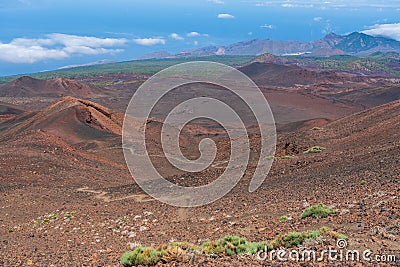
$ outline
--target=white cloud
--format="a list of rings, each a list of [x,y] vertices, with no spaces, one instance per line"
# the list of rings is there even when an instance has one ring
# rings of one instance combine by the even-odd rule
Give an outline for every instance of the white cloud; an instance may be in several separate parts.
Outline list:
[[[268,29],[272,29],[275,27],[273,25],[265,24],[263,25],[261,25],[260,28]]]
[[[374,36],[381,36],[391,38],[400,41],[400,23],[396,23],[394,24],[376,24],[372,26],[367,30],[363,31],[363,33]]]
[[[9,43],[0,43],[0,60],[15,63],[33,63],[49,59],[61,59],[68,58],[75,54],[86,55],[94,55],[116,53],[123,51],[122,49],[103,48],[124,45],[128,41],[125,39],[105,38],[71,35],[56,33],[52,34],[45,35],[45,38],[15,38]]]
[[[176,40],[184,40],[184,38],[180,36],[180,35],[176,33],[172,33],[171,35],[170,33],[170,37]]]
[[[211,2],[215,4],[224,4],[224,1],[220,0],[208,0],[208,2]]]
[[[86,46],[67,46],[69,47],[65,47],[63,50],[69,54],[77,54],[94,55],[112,53],[110,54],[116,53],[124,51],[120,49],[112,49],[98,48],[94,48]]]
[[[196,45],[198,45],[198,41],[194,41],[194,45],[198,46]]]
[[[186,35],[189,37],[196,37],[202,35],[199,33],[194,31],[189,33]]]
[[[204,34],[194,31],[187,33],[187,37],[198,37],[202,36],[205,37],[209,37],[209,36],[208,34]]]
[[[69,57],[66,51],[55,49],[50,49],[39,46],[28,46],[30,47],[19,46],[11,43],[7,44],[0,43],[0,60],[15,63],[32,63],[43,60],[50,59],[61,59]]]
[[[285,3],[281,5],[282,7],[287,8],[291,8],[296,6],[294,5],[289,3]]]
[[[316,22],[321,22],[323,18],[321,17],[315,17],[312,19]]]
[[[102,38],[83,36],[70,35],[64,34],[55,33],[53,34],[46,35],[49,36],[47,37],[53,40],[57,43],[62,44],[66,46],[81,46],[100,47],[104,47],[102,46],[108,47],[126,44],[127,40],[122,38],[121,39],[111,38]]]
[[[224,19],[231,19],[235,18],[233,15],[225,13],[221,13],[217,15],[217,18]]]
[[[159,44],[163,44],[163,45],[167,42],[164,39],[160,38],[137,38],[139,39],[134,39],[134,41],[136,44],[146,46],[150,46]]]

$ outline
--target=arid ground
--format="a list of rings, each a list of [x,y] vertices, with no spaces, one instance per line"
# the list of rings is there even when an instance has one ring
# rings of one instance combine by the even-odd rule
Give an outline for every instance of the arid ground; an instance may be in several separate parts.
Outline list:
[[[195,208],[178,208],[161,203],[144,193],[135,183],[126,166],[121,144],[122,125],[125,110],[133,93],[147,77],[143,75],[108,75],[94,77],[40,81],[25,76],[0,88],[0,266],[121,266],[120,259],[123,253],[140,245],[154,247],[175,241],[185,241],[198,245],[207,240],[216,240],[227,235],[238,235],[250,241],[271,241],[287,233],[307,231],[328,227],[333,231],[347,236],[347,249],[363,251],[369,249],[376,255],[397,256],[390,262],[378,262],[380,258],[373,258],[371,262],[302,262],[301,266],[400,266],[400,88],[385,76],[362,76],[352,73],[312,71],[289,66],[284,67],[267,63],[254,63],[240,69],[257,83],[269,102],[275,117],[278,132],[276,153],[272,168],[261,187],[253,193],[248,193],[248,185],[258,159],[253,154],[244,178],[228,195],[209,205]],[[182,149],[189,158],[198,156],[198,142],[206,136],[215,140],[219,149],[215,162],[205,171],[189,174],[174,170],[162,155],[159,140],[162,116],[166,111],[162,104],[147,125],[150,135],[148,147],[154,152],[153,163],[172,181],[178,184],[193,185],[204,184],[217,178],[224,170],[229,154],[229,142],[225,132],[215,125],[204,121],[187,126],[181,136]],[[168,266],[300,266],[301,263],[257,260],[254,255],[209,255],[198,252],[189,257],[158,264]],[[167,104],[176,100],[203,95],[214,95],[229,102],[231,97],[219,88],[195,86],[168,96]],[[304,209],[321,202],[336,211],[326,218],[301,218]],[[336,239],[327,235],[301,244],[319,251],[336,245]],[[253,151],[257,155],[258,134],[254,132],[250,135]],[[326,148],[319,153],[302,153],[315,145]]]

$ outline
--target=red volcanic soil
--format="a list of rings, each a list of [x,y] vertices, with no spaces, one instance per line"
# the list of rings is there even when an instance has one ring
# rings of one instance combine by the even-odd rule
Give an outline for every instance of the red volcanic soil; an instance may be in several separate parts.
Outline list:
[[[339,118],[356,112],[361,110],[361,107],[350,103],[339,101],[322,96],[319,96],[315,94],[305,93],[300,90],[279,88],[277,89],[261,88],[262,93],[263,92],[271,107],[276,123],[280,125],[313,119],[323,118],[330,119]]]
[[[242,72],[251,78],[257,85],[262,86],[287,86],[285,87],[295,86],[296,84],[303,85],[314,84],[318,82],[334,82],[340,81],[340,77],[331,71],[312,71],[301,68],[295,65],[280,65],[269,63],[264,63],[256,62],[245,66],[238,69]]]
[[[16,135],[25,131],[44,130],[62,138],[67,142],[71,144],[75,144],[93,140],[103,140],[112,139],[121,135],[122,130],[123,114],[109,109],[88,100],[83,100],[72,97],[65,97],[44,110],[39,112],[32,116],[25,113],[16,116],[13,120],[5,122],[7,129],[0,135],[4,138]],[[24,120],[27,116],[28,119]]]
[[[400,100],[345,117],[329,123],[322,119],[299,123],[300,130],[278,134],[277,156],[292,156],[292,158],[276,160],[263,185],[254,193],[248,193],[248,184],[256,165],[254,157],[250,162],[245,176],[231,192],[221,199],[209,205],[196,208],[178,208],[166,205],[149,197],[137,186],[126,168],[121,146],[83,146],[97,140],[101,142],[111,136],[118,137],[121,119],[118,114],[95,103],[69,97],[63,99],[41,112],[14,118],[14,124],[7,121],[9,127],[0,127],[0,213],[0,266],[118,266],[122,253],[140,244],[144,246],[157,246],[174,240],[191,242],[200,245],[204,240],[220,238],[227,234],[243,236],[252,241],[272,240],[282,234],[296,231],[313,230],[325,226],[348,236],[348,249],[371,249],[374,254],[393,254],[399,257],[400,223],[399,181],[400,167]],[[173,174],[169,178],[177,183],[196,184],[213,179],[223,172],[229,141],[220,136],[216,146],[223,151],[220,158],[206,170],[199,173],[181,174],[169,170],[170,166],[160,161],[155,164],[165,172]],[[196,254],[191,262],[179,261],[179,266],[279,266],[280,262],[260,262],[251,256],[231,257]],[[334,208],[336,213],[326,218],[300,218],[304,208],[321,202]],[[323,237],[304,245],[320,250],[335,246],[336,240]],[[355,262],[306,263],[305,266],[357,266]],[[151,119],[149,125],[156,139],[162,123]],[[310,146],[321,146],[326,148],[322,153],[302,154]],[[206,127],[192,126],[186,130],[187,136],[206,131]],[[252,144],[260,137],[251,135]],[[282,216],[289,217],[286,222],[279,221]],[[199,153],[188,148],[186,153]],[[309,129],[316,124],[321,129]],[[296,262],[284,266],[299,266]],[[159,144],[155,138],[150,144]]]
[[[106,94],[106,90],[98,86],[90,85],[74,81],[69,79],[63,78],[57,78],[53,80],[43,80],[32,78],[28,76],[24,76],[15,80],[0,87],[0,97],[50,97],[73,96],[83,98],[92,97]]]
[[[335,120],[333,119],[317,118],[319,119],[315,119],[300,121],[284,124],[280,124],[276,125],[276,128],[278,132],[289,132],[300,131],[304,131],[312,129],[319,130],[317,129],[333,121]]]

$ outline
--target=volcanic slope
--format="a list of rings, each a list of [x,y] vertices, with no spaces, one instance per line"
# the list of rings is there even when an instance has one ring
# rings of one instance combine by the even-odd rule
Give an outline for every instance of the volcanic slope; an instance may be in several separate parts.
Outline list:
[[[43,80],[37,79],[27,76],[23,76],[9,83],[5,84],[0,87],[0,97],[53,97],[72,96],[82,98],[101,96],[107,94],[107,90],[101,87],[82,83],[64,78],[58,78],[51,80]]]
[[[5,266],[28,265],[59,265],[118,266],[122,253],[139,243],[143,246],[157,246],[172,240],[192,242],[199,246],[205,240],[214,240],[227,235],[240,235],[252,241],[270,241],[289,232],[311,231],[326,226],[348,236],[348,249],[370,249],[379,254],[396,254],[399,258],[400,222],[399,184],[400,162],[400,100],[342,118],[315,129],[278,134],[277,156],[292,156],[276,159],[261,188],[249,194],[247,186],[256,162],[251,160],[249,169],[244,178],[232,191],[218,201],[202,207],[192,208],[180,208],[167,205],[145,196],[131,178],[125,166],[117,166],[110,153],[100,161],[94,158],[75,153],[58,137],[49,142],[50,135],[45,131],[23,131],[9,142],[0,142],[0,184],[2,209],[0,241],[3,245],[0,250],[0,258]],[[265,262],[256,261],[253,256],[229,257],[219,255],[211,258],[207,255],[195,255],[191,266],[265,266]],[[337,212],[326,218],[301,218],[302,212],[307,206],[323,203],[334,208]],[[177,176],[178,181],[207,179],[220,170],[218,165],[200,173]],[[323,238],[306,244],[319,251],[336,246],[336,240]],[[303,154],[311,146],[321,146],[326,149],[319,153]],[[190,266],[188,261],[179,262],[179,266]],[[318,262],[314,266],[330,266],[331,262],[325,264]],[[353,266],[352,261],[337,266]],[[23,138],[29,132],[36,138]],[[287,266],[298,266],[298,263],[287,262]],[[282,263],[270,262],[268,264],[278,266]],[[79,100],[73,99],[74,104],[81,105]],[[121,149],[118,158],[123,159]]]
[[[3,122],[8,126],[1,134],[1,138],[4,139],[15,136],[25,131],[34,131],[32,130],[46,131],[60,137],[70,144],[76,144],[88,141],[92,142],[97,141],[104,141],[118,138],[122,133],[123,114],[109,109],[90,101],[76,98],[68,96],[61,99],[47,108],[35,114],[33,112],[23,113],[17,116],[10,121]]]

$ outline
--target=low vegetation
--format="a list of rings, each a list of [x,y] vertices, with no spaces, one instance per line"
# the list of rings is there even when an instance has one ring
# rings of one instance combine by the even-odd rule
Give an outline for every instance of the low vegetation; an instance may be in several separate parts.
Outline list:
[[[304,154],[319,153],[325,150],[326,148],[319,146],[314,146],[307,149],[307,150],[302,153]]]
[[[314,240],[322,236],[327,236],[336,239],[347,239],[347,236],[337,232],[327,227],[323,227],[314,231],[304,232],[293,232],[283,235],[279,236],[271,242],[271,246],[274,248],[284,247],[285,248],[290,248],[298,246],[302,244],[307,240]]]
[[[266,242],[248,242],[245,238],[234,236],[227,235],[223,238],[219,240],[215,241],[207,241],[201,246],[205,254],[224,254],[228,256],[231,256],[236,254],[240,255],[241,254],[254,254],[263,249],[267,245]]]
[[[191,61],[212,61],[232,66],[237,66],[249,63],[253,60],[254,56],[244,56],[227,55],[223,56],[214,56],[192,57],[173,58],[161,59],[155,59],[137,60],[113,63],[102,64],[89,66],[83,66],[72,68],[41,72],[30,75],[31,77],[39,79],[69,78],[71,79],[79,77],[90,77],[111,74],[150,74],[148,75],[154,74],[166,68],[174,65]],[[16,75],[14,76],[0,77],[0,84],[12,81],[22,76],[20,75]]]
[[[288,220],[288,217],[286,216],[281,216],[279,219],[280,222],[284,222]]]
[[[161,260],[162,257],[166,254],[165,250],[157,250],[153,248],[149,247],[138,247],[132,251],[129,251],[123,254],[121,258],[121,264],[125,266],[150,265],[154,265]]]
[[[319,218],[323,218],[327,217],[332,214],[335,213],[335,210],[331,208],[330,208],[325,205],[321,203],[310,207],[306,209],[302,212],[301,217],[303,219],[308,217]]]
[[[121,258],[121,264],[126,267],[137,266],[141,265],[146,266],[156,265],[160,262],[165,263],[174,262],[188,262],[190,253],[200,253],[210,255],[228,256],[237,255],[253,255],[266,249],[270,250],[282,247],[287,248],[295,247],[301,245],[306,241],[315,239],[323,236],[330,237],[334,239],[347,239],[347,236],[339,233],[327,227],[323,227],[314,231],[298,232],[293,232],[279,236],[274,240],[270,242],[251,242],[242,237],[237,236],[227,235],[219,240],[211,241],[207,241],[198,246],[185,242],[175,242],[160,246],[156,248],[148,247],[137,247],[132,251],[128,251],[123,254]]]

